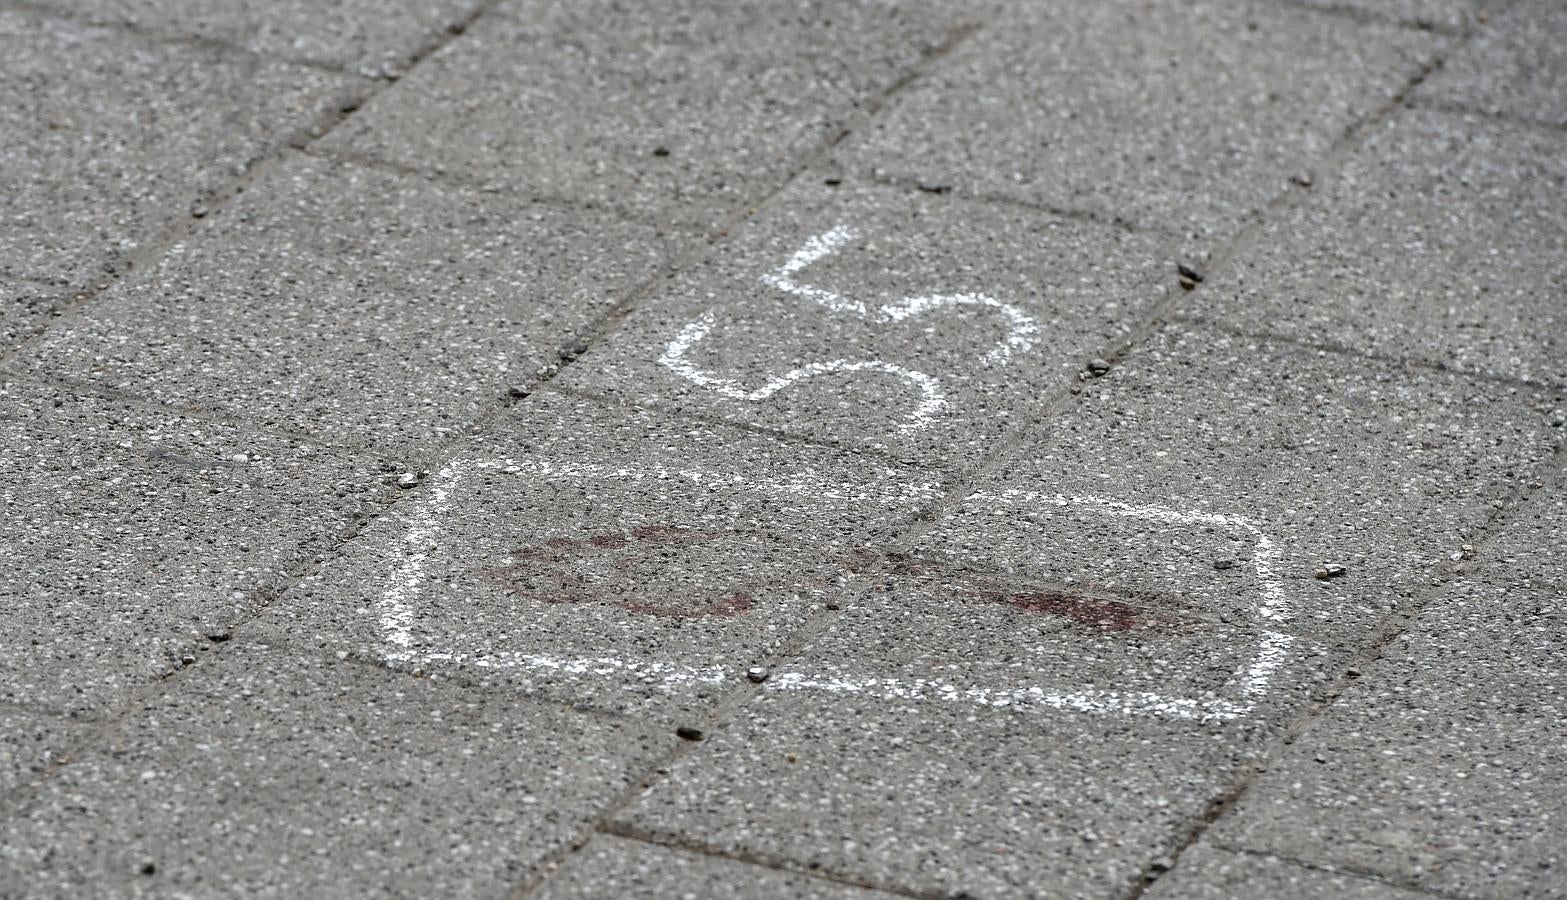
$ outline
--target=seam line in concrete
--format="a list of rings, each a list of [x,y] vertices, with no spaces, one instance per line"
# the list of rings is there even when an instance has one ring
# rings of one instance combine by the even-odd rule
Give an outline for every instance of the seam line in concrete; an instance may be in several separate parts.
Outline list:
[[[1431,888],[1412,881],[1362,867],[1324,864],[1292,855],[1269,853],[1223,843],[1214,843],[1216,848],[1241,855],[1266,860],[1275,860],[1316,872],[1344,876],[1435,897],[1448,898],[1452,900],[1474,900],[1470,895]]]

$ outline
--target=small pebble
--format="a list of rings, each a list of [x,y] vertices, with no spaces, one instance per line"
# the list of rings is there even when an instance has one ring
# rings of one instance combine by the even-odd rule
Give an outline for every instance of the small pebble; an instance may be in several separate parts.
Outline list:
[[[694,742],[703,740],[704,734],[700,729],[688,726],[679,726],[676,731],[678,737],[684,740]]]
[[[401,474],[396,481],[400,488],[411,488],[418,484],[418,476],[411,472]]]
[[[1326,564],[1315,573],[1316,578],[1323,580],[1339,577],[1347,574],[1347,567],[1337,564]]]
[[[1090,360],[1087,366],[1087,370],[1092,376],[1097,377],[1104,375],[1110,370],[1110,363],[1102,358],[1095,358]]]
[[[757,666],[747,669],[746,676],[750,682],[759,684],[765,681],[769,675],[769,671],[764,667]]]
[[[1237,560],[1231,556],[1221,556],[1213,559],[1213,567],[1217,570],[1224,570],[1232,568],[1237,565]]]

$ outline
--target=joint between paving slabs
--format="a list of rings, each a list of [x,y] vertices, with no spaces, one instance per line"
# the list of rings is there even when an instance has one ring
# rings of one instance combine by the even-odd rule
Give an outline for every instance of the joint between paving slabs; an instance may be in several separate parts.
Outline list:
[[[1345,875],[1373,883],[1415,893],[1452,900],[1473,900],[1471,895],[1440,890],[1389,874],[1359,867],[1335,864],[1331,866],[1286,854],[1269,853],[1231,845],[1227,843],[1215,843],[1215,847],[1222,850],[1258,859],[1282,861],[1309,870],[1334,875]]]
[[[1539,130],[1556,135],[1567,133],[1567,123],[1524,116],[1515,112],[1497,111],[1445,100],[1423,97],[1414,102],[1415,108],[1426,109],[1454,115],[1474,116],[1495,123]]]
[[[872,172],[863,176],[868,183],[897,190],[947,196],[975,203],[1013,208],[1102,227],[1114,228],[1125,232],[1184,239],[1186,232],[1178,228],[1150,223],[1141,224],[1112,213],[1107,213],[1088,207],[1071,207],[985,191],[965,191],[943,183],[932,183],[915,178],[896,176],[878,172]]]
[[[1285,6],[1338,17],[1361,24],[1389,26],[1446,35],[1457,35],[1464,29],[1421,18],[1400,18],[1348,3],[1342,2],[1324,4],[1299,0],[1275,0]]]
[[[1404,369],[1460,376],[1468,380],[1508,387],[1520,387],[1540,390],[1551,393],[1562,393],[1562,385],[1533,377],[1508,375],[1471,369],[1439,360],[1401,357],[1375,350],[1362,349],[1328,339],[1314,339],[1235,326],[1222,319],[1214,318],[1199,312],[1189,312],[1177,310],[1170,315],[1170,321],[1197,324],[1229,336],[1246,340],[1264,341],[1299,350],[1350,357]]]
[[[617,823],[606,828],[604,833],[627,840],[741,863],[805,877],[817,881],[919,900],[951,900],[952,895],[938,891],[917,891],[866,880],[820,868],[810,868],[783,857],[774,857],[733,850],[688,839],[661,836]]]

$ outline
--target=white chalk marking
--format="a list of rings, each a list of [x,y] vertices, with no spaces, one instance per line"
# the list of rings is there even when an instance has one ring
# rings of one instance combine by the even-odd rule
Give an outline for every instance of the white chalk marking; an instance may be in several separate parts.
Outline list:
[[[944,394],[936,380],[923,373],[880,361],[850,361],[841,359],[798,367],[769,380],[760,388],[748,390],[736,383],[695,367],[685,357],[690,348],[707,337],[715,325],[712,312],[705,312],[695,321],[685,326],[667,346],[659,363],[690,381],[734,399],[753,402],[763,400],[801,380],[837,372],[877,371],[912,382],[921,390],[922,398],[918,406],[910,415],[911,420],[897,427],[899,432],[915,430],[924,426],[944,403]]]
[[[1244,715],[1251,705],[1218,698],[1206,699],[1176,698],[1150,692],[1125,692],[1093,689],[1069,691],[1054,691],[1037,686],[1010,688],[964,687],[935,679],[915,679],[844,677],[826,674],[808,675],[796,672],[785,672],[771,677],[764,687],[769,690],[806,690],[873,697],[902,701],[938,701],[964,703],[992,707],[1026,708],[1034,706],[1085,713],[1165,716],[1202,721],[1226,721]]]
[[[883,324],[896,323],[937,310],[955,307],[993,308],[1007,320],[1008,334],[983,357],[987,363],[1004,364],[1015,354],[1031,350],[1039,327],[1033,318],[1014,306],[977,293],[920,295],[889,304],[874,304],[794,281],[794,275],[859,237],[856,231],[841,225],[807,240],[802,248],[778,269],[762,276],[762,282],[783,292],[815,302],[832,311]],[[682,328],[667,345],[658,362],[685,379],[730,398],[750,402],[762,401],[802,380],[835,373],[879,372],[907,381],[921,390],[921,401],[897,431],[908,432],[925,428],[946,402],[939,381],[926,373],[884,361],[837,359],[798,367],[768,379],[761,387],[749,389],[735,381],[697,367],[686,358],[691,349],[710,335],[716,323],[710,310]]]
[[[839,225],[811,239],[777,270],[762,276],[763,283],[789,294],[810,300],[836,312],[849,314],[880,323],[895,323],[946,307],[977,306],[996,310],[1008,321],[1008,335],[984,357],[989,362],[1004,363],[1015,353],[1027,352],[1033,345],[1038,326],[1034,319],[1016,307],[982,294],[969,293],[925,295],[907,298],[896,304],[874,304],[794,281],[793,276],[812,264],[859,238],[859,233],[847,226]]]
[[[452,461],[435,474],[429,498],[415,509],[404,543],[412,549],[393,572],[377,606],[383,636],[391,646],[386,659],[411,665],[452,664],[482,668],[542,671],[571,676],[616,677],[669,689],[692,684],[721,684],[735,680],[739,674],[719,665],[700,668],[659,661],[635,661],[612,657],[561,657],[517,652],[469,653],[415,649],[413,602],[425,579],[427,555],[458,483],[473,470],[496,470],[548,480],[681,480],[715,489],[730,487],[768,496],[854,504],[871,502],[906,503],[935,497],[940,489],[934,484],[901,485],[892,493],[834,485],[809,471],[755,482],[732,474],[654,466],[643,469],[616,468],[586,463],[515,462],[498,459]],[[1229,721],[1249,714],[1287,658],[1293,636],[1264,628],[1256,651],[1230,684],[1240,698],[1192,698],[1154,693],[1095,689],[1053,690],[1034,685],[1011,688],[964,687],[940,680],[843,676],[833,672],[779,672],[764,685],[771,691],[803,690],[876,697],[890,700],[959,702],[990,707],[1045,708],[1096,714],[1153,715],[1208,722]],[[1284,623],[1290,614],[1288,598],[1276,573],[1277,551],[1271,539],[1246,518],[1124,502],[1100,497],[1013,490],[969,494],[964,503],[1074,507],[1106,515],[1175,524],[1211,525],[1245,530],[1255,539],[1254,563],[1264,597],[1257,614],[1265,622]]]

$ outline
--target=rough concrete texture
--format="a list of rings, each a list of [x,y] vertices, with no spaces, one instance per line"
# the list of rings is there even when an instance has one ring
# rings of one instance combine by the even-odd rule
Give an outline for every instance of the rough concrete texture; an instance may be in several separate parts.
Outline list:
[[[894,895],[797,873],[766,868],[739,861],[611,836],[600,836],[581,848],[533,895],[542,900],[615,897],[630,900],[662,900],[666,898],[729,900],[770,900],[785,897],[807,900],[890,900]]]
[[[86,737],[88,725],[29,708],[0,708],[0,803],[4,802],[11,791],[46,775],[51,768],[68,758],[70,745]]]
[[[562,376],[562,383],[630,402],[725,418],[935,465],[974,466],[1006,432],[1037,421],[1091,360],[1129,339],[1131,328],[1167,291],[1178,290],[1174,248],[1165,239],[1007,206],[993,206],[851,182],[821,173],[775,198],[704,260],[657,287],[619,329]]]
[[[628,291],[657,272],[667,249],[681,240],[599,214],[518,203],[507,198],[292,153],[154,266],[121,282],[88,313],[60,323],[18,363],[38,373],[98,384],[177,406],[213,410],[242,421],[341,442],[372,444],[411,463],[549,373]],[[600,254],[606,244],[621,248],[613,263]]]
[[[1567,125],[1567,45],[1561,38],[1567,31],[1567,7],[1555,0],[1519,0],[1504,6],[1492,22],[1421,86],[1416,101],[1449,104],[1556,126]]]
[[[637,775],[677,741],[633,722],[465,690],[459,686],[241,644],[148,692],[137,715],[123,722],[102,746],[33,791],[0,829],[0,892],[8,896],[315,896],[456,897],[499,896],[588,830],[594,810],[632,785]]]
[[[745,671],[786,651],[794,634],[813,617],[861,588],[853,573],[862,543],[895,528],[940,492],[941,479],[916,469],[784,443],[771,438],[548,393],[532,396],[486,434],[433,468],[421,487],[259,620],[257,628],[299,644],[427,671],[454,671],[616,710],[654,709],[691,712],[745,683]]]
[[[1264,226],[1256,246],[1183,303],[1180,310],[1246,331],[1278,333],[1296,340],[1419,361],[1488,375],[1567,385],[1567,308],[1560,300],[1567,291],[1567,209],[1559,200],[1567,188],[1567,136],[1558,131],[1494,121],[1477,116],[1416,109],[1379,125],[1334,174],[1321,178],[1298,206]]]
[[[16,344],[41,328],[49,315],[57,308],[61,291],[60,287],[33,281],[0,277],[0,351],[8,350]]]
[[[1567,591],[1567,467],[1559,467],[1553,479],[1548,472],[1545,477],[1549,481],[1530,502],[1513,516],[1494,538],[1476,551],[1475,577],[1500,584],[1523,585]]]
[[[7,135],[0,156],[0,194],[7,199],[0,217],[0,272],[60,284],[63,291],[90,288],[173,223],[185,221],[259,159],[330,115],[362,89],[356,79],[214,48],[159,42],[117,30],[87,27],[10,9],[0,11],[0,97],[0,133]]]
[[[1353,685],[1251,790],[1212,833],[1216,843],[1382,874],[1432,890],[1468,896],[1550,896],[1560,893],[1567,857],[1559,823],[1567,813],[1567,753],[1559,739],[1560,723],[1567,712],[1567,656],[1559,639],[1567,622],[1557,593],[1460,583],[1441,594],[1361,672]]]
[[[507,187],[520,192],[625,208],[646,216],[710,227],[726,219],[724,210],[764,195],[807,156],[969,21],[970,11],[941,3],[815,2],[782,6],[756,1],[698,5],[674,0],[631,4],[602,0],[566,4],[513,0],[470,29],[329,137],[327,147]]]
[[[1269,898],[1273,900],[1314,900],[1331,897],[1346,900],[1421,900],[1431,895],[1360,875],[1340,873],[1263,855],[1222,850],[1203,844],[1185,851],[1175,868],[1142,895],[1150,900],[1231,900],[1235,898]]]
[[[894,108],[835,154],[842,164],[901,182],[1078,211],[1174,230],[1205,248],[1288,188],[1290,177],[1311,169],[1346,130],[1402,89],[1443,42],[1433,34],[1352,20],[1273,2],[1111,0],[1098,3],[1013,5],[998,23],[965,44],[955,57],[903,93]]]
[[[0,527],[8,559],[0,581],[7,626],[0,638],[0,703],[26,703],[61,711],[91,711],[117,707],[129,689],[176,667],[255,608],[263,596],[373,515],[394,489],[370,461],[289,438],[242,429],[230,424],[81,395],[69,390],[8,380],[0,390],[0,467],[6,513]]]
[[[242,46],[259,55],[342,69],[373,77],[396,75],[405,70],[417,51],[440,40],[450,28],[460,27],[482,4],[479,0],[423,0],[417,4],[390,0],[349,0],[327,4],[302,0],[274,0],[261,4],[238,0],[184,0],[176,4],[154,0],[43,0],[43,6],[99,23],[120,24],[164,35],[220,41]]]
[[[1176,578],[1183,603],[1235,622],[1253,620],[1258,606],[1255,567],[1262,539],[1272,543],[1271,567],[1283,584],[1287,623],[1326,638],[1355,642],[1412,593],[1453,566],[1452,558],[1541,468],[1563,436],[1553,411],[1562,398],[1543,389],[1370,364],[1365,359],[1243,338],[1185,324],[1162,331],[1084,390],[1046,431],[1019,443],[1008,460],[991,468],[979,489],[914,544],[916,554],[971,561],[1045,579],[1163,595]],[[1340,577],[1316,577],[1329,564],[1346,568]],[[1159,508],[1133,517],[1114,505]]]

